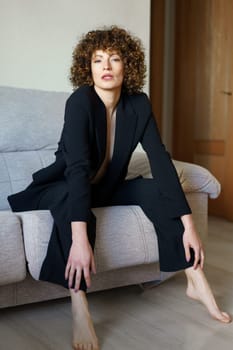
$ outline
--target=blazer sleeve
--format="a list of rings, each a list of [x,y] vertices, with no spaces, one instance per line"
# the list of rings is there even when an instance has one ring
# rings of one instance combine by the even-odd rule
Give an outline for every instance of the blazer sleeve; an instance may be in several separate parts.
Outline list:
[[[89,124],[88,110],[84,109],[84,105],[81,100],[80,97],[72,94],[66,102],[64,123],[62,135],[62,150],[66,165],[64,174],[68,184],[68,203],[69,217],[70,221],[88,221],[88,218],[90,210],[90,183],[89,179],[90,169],[90,147]]]
[[[148,112],[149,117],[140,142],[141,142],[142,146],[147,154],[150,164],[153,178],[157,181],[162,198],[167,204],[167,208],[170,217],[180,217],[181,215],[190,214],[191,210],[187,201],[181,185],[179,179],[179,178],[170,156],[162,142],[156,121],[153,114],[150,103],[148,98],[146,97],[147,100],[146,103],[147,104],[143,110]]]

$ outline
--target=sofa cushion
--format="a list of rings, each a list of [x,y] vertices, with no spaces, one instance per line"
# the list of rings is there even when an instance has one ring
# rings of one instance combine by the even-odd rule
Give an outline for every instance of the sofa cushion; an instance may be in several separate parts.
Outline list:
[[[116,269],[154,262],[159,260],[158,252],[157,237],[152,223],[145,215],[140,207],[136,206],[113,206],[115,207],[95,208],[93,211],[97,218],[97,226],[95,250],[95,260],[97,268],[97,272],[101,272]],[[18,212],[17,214],[22,220],[26,257],[28,264],[29,271],[34,278],[38,279],[42,263],[45,257],[53,223],[53,218],[48,210],[40,210],[36,211]]]
[[[65,92],[46,91],[0,86],[0,186],[0,210],[5,210],[10,208],[6,198],[9,194],[17,192],[25,188],[32,180],[32,173],[49,164],[54,160],[54,152],[57,148],[57,144],[62,128],[64,117],[64,109],[66,100],[70,94]]]
[[[26,277],[26,263],[24,251],[23,240],[21,225],[19,218],[14,214],[8,211],[2,211],[0,214],[0,285],[10,284],[11,283],[21,281]]]
[[[55,149],[61,130],[64,118],[64,112],[65,102],[70,94],[65,92],[47,91],[0,86],[0,152],[10,152],[27,151],[45,149]]]
[[[54,161],[54,150],[41,149],[43,150],[28,151],[12,152],[8,152],[0,153],[0,210],[5,210],[10,208],[7,198],[9,194],[18,192],[22,190],[27,187],[32,180],[32,173],[48,165]]]

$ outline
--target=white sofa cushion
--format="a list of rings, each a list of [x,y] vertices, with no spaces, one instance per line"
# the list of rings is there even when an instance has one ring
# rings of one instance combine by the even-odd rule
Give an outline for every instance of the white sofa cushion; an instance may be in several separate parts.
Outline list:
[[[54,155],[63,125],[65,102],[70,94],[66,92],[47,91],[0,86],[0,186],[0,210],[10,209],[7,199],[8,195],[24,189],[32,180],[32,173],[48,165],[54,161]]]
[[[46,91],[39,90],[0,86],[0,152],[8,152],[27,151],[43,149],[55,149],[62,128],[64,117],[65,102],[70,94],[66,92]]]

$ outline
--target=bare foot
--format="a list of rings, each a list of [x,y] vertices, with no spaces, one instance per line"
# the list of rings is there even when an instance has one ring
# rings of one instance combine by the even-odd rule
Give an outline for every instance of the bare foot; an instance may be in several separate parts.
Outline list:
[[[213,294],[204,273],[202,269],[199,267],[195,270],[191,267],[185,270],[188,282],[186,292],[187,296],[193,299],[197,300],[201,302],[205,305],[209,312],[212,317],[217,320],[224,323],[230,323],[232,320],[229,314],[220,310],[217,304]]]
[[[73,325],[73,350],[99,350],[98,341],[94,328],[92,320],[88,309],[88,305],[86,295],[86,293],[80,290],[76,293],[72,290],[70,290],[72,303]]]

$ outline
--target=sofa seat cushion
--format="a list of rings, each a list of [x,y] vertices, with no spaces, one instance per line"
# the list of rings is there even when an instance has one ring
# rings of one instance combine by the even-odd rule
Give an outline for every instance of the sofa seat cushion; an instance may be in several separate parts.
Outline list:
[[[14,214],[8,211],[1,211],[0,214],[0,285],[4,285],[16,282],[22,281],[26,276],[26,263],[24,251],[22,231],[21,226],[20,219]]]
[[[145,215],[140,207],[136,206],[116,206],[112,207],[96,208],[93,211],[97,218],[97,226],[95,250],[95,259],[97,272],[102,272],[143,264],[158,262],[159,258],[158,251],[157,237],[152,223]],[[35,210],[37,211],[17,212],[22,221],[26,256],[30,273],[35,279],[38,279],[42,263],[45,257],[53,223],[53,218],[48,210]]]

